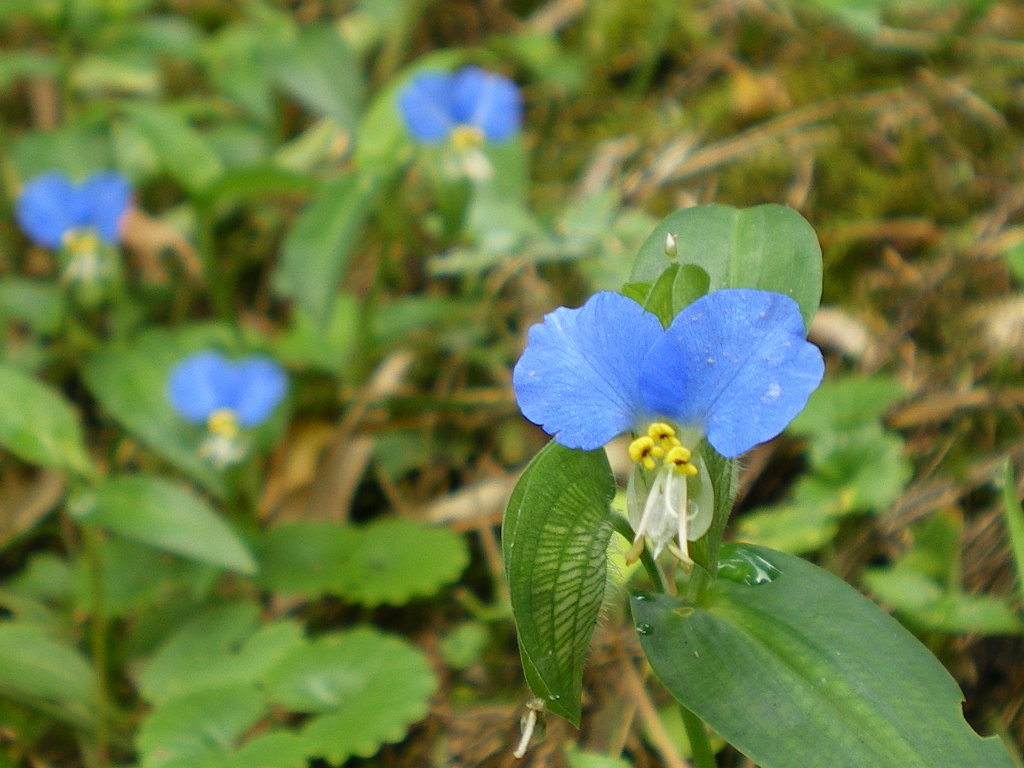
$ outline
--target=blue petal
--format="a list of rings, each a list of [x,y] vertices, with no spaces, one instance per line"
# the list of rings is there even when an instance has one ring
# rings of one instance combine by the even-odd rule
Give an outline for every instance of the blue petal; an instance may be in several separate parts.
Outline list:
[[[179,415],[193,423],[204,423],[213,412],[219,409],[234,407],[239,387],[236,367],[221,354],[212,350],[193,354],[181,360],[171,369],[168,380],[167,395],[170,404]]]
[[[520,92],[514,82],[502,75],[486,71],[478,67],[466,66],[455,73],[451,88],[452,116],[457,123],[470,125],[480,128],[489,141],[501,141],[510,137],[519,130],[522,110]]]
[[[119,233],[121,219],[129,205],[131,194],[130,184],[123,176],[114,172],[100,172],[92,175],[87,179],[80,190],[80,194],[88,209],[90,222],[96,229],[101,239],[108,244],[114,245],[120,241]]]
[[[266,420],[284,396],[287,388],[287,380],[285,372],[273,359],[267,357],[251,356],[239,361],[236,368],[238,374],[239,386],[233,407],[241,426],[246,427],[256,426]]]
[[[804,406],[809,395],[820,383],[824,368],[820,350],[806,341],[798,304],[786,295],[751,289],[731,289],[712,292],[682,310],[659,340],[651,346],[640,373],[640,387],[648,407],[682,424],[702,427],[710,444],[724,457],[731,458],[779,434]]]
[[[62,235],[71,228],[84,224],[85,214],[78,191],[67,177],[57,172],[49,172],[34,177],[24,185],[17,201],[15,214],[19,225],[23,231],[34,243],[49,249],[60,247]]]
[[[411,78],[398,95],[398,106],[409,133],[417,140],[426,143],[437,143],[446,139],[455,125],[451,110],[451,75],[445,72],[429,71],[418,74]]]
[[[635,426],[649,415],[640,394],[639,383],[640,366],[648,349],[663,332],[659,321],[635,302],[616,293],[602,292],[594,295],[579,309],[560,308],[545,316],[543,323],[534,325],[528,333],[526,349],[513,370],[513,387],[518,404],[525,417],[538,424],[559,443],[568,448],[594,449]]]

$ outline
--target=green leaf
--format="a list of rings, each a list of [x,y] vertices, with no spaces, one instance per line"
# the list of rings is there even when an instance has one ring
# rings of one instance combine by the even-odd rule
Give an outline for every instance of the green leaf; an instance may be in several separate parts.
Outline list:
[[[344,40],[332,25],[321,23],[304,28],[291,46],[274,57],[270,67],[284,90],[315,112],[335,120],[339,126],[349,131],[354,128],[365,89],[362,71],[358,61]]]
[[[64,720],[83,727],[90,722],[94,699],[94,675],[89,663],[76,648],[49,634],[36,625],[8,621],[0,623],[0,694],[39,706]]]
[[[164,170],[185,189],[194,194],[201,193],[210,187],[224,171],[221,161],[204,137],[177,112],[162,104],[133,102],[124,107],[125,115],[148,141]]]
[[[147,700],[158,704],[186,696],[204,689],[256,683],[281,659],[303,643],[302,627],[290,621],[274,622],[258,627],[259,608],[253,603],[230,603],[208,609],[185,623],[159,647],[139,677],[140,689]]]
[[[8,276],[0,279],[0,316],[21,322],[36,333],[45,334],[52,334],[58,331],[63,320],[64,310],[64,297],[59,287],[50,281],[17,276]]]
[[[301,523],[273,528],[264,535],[258,545],[261,570],[259,582],[278,592],[302,594],[308,598],[331,593],[365,605],[401,605],[414,598],[433,595],[444,585],[456,580],[468,563],[468,554],[462,538],[447,529],[428,527],[411,521],[394,519],[378,521],[364,526],[343,526],[326,523]]]
[[[965,723],[960,706],[962,694],[941,664],[898,623],[844,582],[803,560],[766,549],[739,546],[779,573],[753,586],[723,578],[715,579],[693,605],[668,595],[635,594],[630,602],[641,645],[659,680],[681,702],[761,768],[929,768],[943,764],[963,768],[1012,768],[1013,763],[997,738],[982,739]]]
[[[827,381],[811,394],[804,408],[787,428],[794,434],[816,437],[830,437],[836,433],[867,424],[877,423],[891,406],[905,397],[905,388],[895,380],[880,375],[866,378],[850,376]]]
[[[94,471],[92,461],[85,449],[78,418],[70,405],[56,390],[9,365],[0,363],[0,444],[28,463],[64,469],[79,475],[91,475]]]
[[[379,188],[378,184],[367,177],[352,173],[329,182],[295,220],[283,243],[281,260],[275,275],[275,287],[283,294],[296,300],[307,314],[321,326],[325,325],[336,295],[337,287],[347,265],[349,256],[363,228]]]
[[[196,429],[182,419],[171,409],[166,396],[167,376],[171,366],[187,353],[186,347],[165,331],[152,331],[141,336],[133,346],[127,348],[113,347],[104,349],[88,359],[83,369],[85,385],[107,413],[155,452],[165,458],[213,493],[221,497],[225,492],[224,478],[199,453]]]
[[[205,193],[206,199],[213,203],[239,202],[269,197],[292,197],[308,195],[317,189],[319,183],[310,176],[271,165],[265,165],[227,170]]]
[[[764,205],[743,209],[720,205],[707,205],[681,210],[669,216],[659,224],[641,247],[633,268],[631,281],[654,282],[671,263],[692,264],[703,269],[709,276],[708,290],[745,287],[778,292],[791,296],[799,305],[806,329],[820,302],[822,279],[822,256],[816,235],[805,219],[794,210],[776,205]],[[674,262],[667,257],[664,250],[666,235],[675,235],[677,256]]]
[[[552,441],[532,460],[517,483],[508,504],[502,525],[502,547],[524,670],[533,692],[544,700],[551,711],[578,725],[580,717],[583,665],[605,591],[608,543],[612,532],[609,506],[615,492],[614,481],[604,450],[586,451],[570,450]]]
[[[266,689],[271,700],[293,711],[316,714],[302,729],[308,755],[323,757],[339,765],[351,756],[370,757],[384,744],[401,740],[410,724],[427,716],[429,699],[438,686],[425,655],[405,641],[364,627],[354,630],[322,637],[296,650],[277,664],[267,677]]]
[[[1016,493],[1016,484],[1012,466],[1008,458],[1004,465],[1004,483],[1003,488],[1004,510],[1011,551],[1016,569],[1018,589],[1024,601],[1024,512]]]
[[[191,766],[211,753],[222,753],[231,747],[236,739],[255,724],[264,712],[267,703],[252,685],[234,685],[200,690],[159,706],[144,720],[137,737],[137,745],[142,757],[141,765],[145,768],[183,768]]]
[[[256,563],[248,549],[235,532],[210,506],[186,487],[157,476],[135,475],[105,478],[96,487],[77,495],[69,506],[70,513],[80,521],[104,528],[129,538],[192,560],[246,574],[253,574],[257,569]]]

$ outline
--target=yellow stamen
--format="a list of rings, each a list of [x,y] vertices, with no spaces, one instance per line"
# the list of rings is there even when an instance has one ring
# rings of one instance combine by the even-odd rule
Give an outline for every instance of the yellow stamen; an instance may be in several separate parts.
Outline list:
[[[85,229],[72,229],[65,232],[62,236],[61,241],[63,246],[75,257],[95,253],[99,247],[99,239],[95,231],[91,228]]]
[[[450,141],[455,149],[461,151],[482,147],[485,139],[483,131],[478,127],[464,124],[454,127],[450,134]]]
[[[663,422],[655,422],[650,425],[648,429],[648,436],[654,441],[660,445],[664,451],[670,451],[672,448],[681,446],[680,442],[676,437],[676,432],[672,426]]]
[[[656,445],[653,439],[648,436],[642,436],[633,440],[629,445],[628,452],[630,459],[635,463],[640,462],[649,471],[654,469],[656,465],[654,459],[660,458],[666,454],[660,446]]]
[[[237,417],[233,410],[229,408],[222,408],[212,412],[209,416],[207,422],[207,428],[211,433],[232,439],[236,438],[239,433],[239,426]]]
[[[668,451],[665,457],[665,465],[672,465],[677,473],[695,476],[698,474],[697,466],[689,462],[692,455],[690,451],[684,447],[680,446],[675,446]]]

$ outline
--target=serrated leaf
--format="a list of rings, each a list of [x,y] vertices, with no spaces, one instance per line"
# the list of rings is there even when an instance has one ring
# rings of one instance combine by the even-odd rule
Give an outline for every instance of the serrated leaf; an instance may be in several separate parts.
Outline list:
[[[630,601],[641,645],[658,678],[678,700],[761,768],[932,768],[943,764],[963,768],[1012,768],[1013,764],[997,738],[980,739],[965,722],[960,705],[962,694],[941,664],[899,624],[846,583],[803,560],[766,549],[740,546],[779,572],[756,587],[719,577],[692,605],[668,595],[636,594]]]
[[[309,755],[323,757],[339,765],[351,756],[370,757],[384,744],[401,740],[410,724],[424,717],[428,711],[428,701],[437,685],[428,661],[420,651],[403,640],[364,628],[322,637],[295,651],[276,665],[267,678],[266,689],[271,700],[292,710],[317,714],[301,730]]]
[[[690,208],[673,213],[659,224],[641,247],[633,267],[630,281],[653,282],[673,263],[681,265],[693,264],[703,269],[709,276],[708,291],[745,287],[779,292],[792,297],[800,307],[806,329],[817,309],[820,300],[822,281],[822,255],[814,230],[798,212],[778,205],[763,205],[742,209],[717,204]],[[676,260],[670,260],[664,252],[666,237],[670,233],[676,237]]]
[[[607,565],[607,549],[611,533],[609,506],[615,492],[614,479],[603,450],[587,451],[569,450],[552,441],[532,460],[517,483],[508,504],[502,525],[502,547],[524,670],[533,692],[545,700],[550,710],[578,725],[581,712],[582,669],[604,595]]]
[[[468,554],[462,538],[448,530],[396,519],[379,521],[362,526],[343,526],[326,523],[301,523],[274,528],[265,534],[258,545],[261,565],[260,582],[275,591],[301,594],[309,598],[331,593],[366,605],[400,605],[414,598],[433,595],[444,585],[455,581],[468,563]]]
[[[231,527],[204,501],[185,486],[164,479],[158,476],[134,475],[107,477],[93,488],[78,495],[68,509],[77,520],[107,529],[126,537],[192,560],[246,574],[256,573],[257,565],[247,547]]]
[[[125,106],[125,114],[138,130],[148,141],[153,151],[160,161],[162,168],[185,189],[192,193],[201,193],[212,185],[224,171],[221,161],[204,137],[179,114],[165,105],[154,103],[133,102]]]
[[[64,469],[79,475],[90,475],[95,471],[84,445],[78,417],[66,400],[54,389],[9,365],[0,363],[0,444],[28,463]]]
[[[160,703],[185,696],[205,688],[257,683],[279,660],[303,644],[302,628],[293,622],[281,621],[258,627],[258,607],[251,603],[233,603],[207,610],[184,625],[163,643],[140,675],[140,689],[147,700]]]
[[[77,648],[49,634],[37,625],[9,621],[0,623],[0,691],[3,695],[42,707],[51,714],[81,727],[86,726],[90,721],[94,704],[94,673],[89,663]]]
[[[274,277],[277,290],[294,299],[321,326],[325,325],[350,254],[361,232],[379,188],[378,182],[355,172],[326,183],[317,196],[296,219],[284,240],[281,259]]]
[[[226,752],[240,736],[257,722],[264,712],[266,703],[256,688],[250,685],[236,685],[217,688],[213,687],[197,691],[158,706],[144,721],[137,736],[137,745],[142,757],[141,764],[143,768],[183,768],[194,765],[208,755]]]

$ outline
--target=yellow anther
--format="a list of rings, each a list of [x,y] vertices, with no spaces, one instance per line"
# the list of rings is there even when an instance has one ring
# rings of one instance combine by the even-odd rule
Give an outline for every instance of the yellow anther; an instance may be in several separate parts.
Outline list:
[[[61,241],[63,246],[74,256],[88,255],[96,252],[99,247],[99,240],[96,233],[92,228],[87,229],[72,229],[65,232],[62,236]]]
[[[681,446],[680,442],[676,437],[675,429],[669,424],[662,422],[655,422],[650,425],[648,429],[648,436],[654,441],[661,446],[664,451],[670,451],[672,448]]]
[[[237,417],[234,411],[229,408],[222,408],[214,411],[210,414],[207,420],[207,428],[213,434],[222,436],[229,439],[233,439],[237,437],[239,433],[239,426]]]
[[[454,127],[450,134],[450,140],[455,149],[461,151],[482,147],[484,143],[485,137],[483,131],[478,127],[464,124]]]
[[[654,459],[660,458],[666,454],[660,446],[656,445],[653,439],[648,436],[642,436],[633,440],[630,444],[628,450],[629,457],[634,463],[639,462],[649,471],[654,469],[656,465]]]
[[[698,474],[696,466],[689,462],[692,455],[690,451],[684,447],[680,446],[675,446],[668,451],[665,457],[665,461],[666,465],[672,465],[677,473],[694,476]]]

